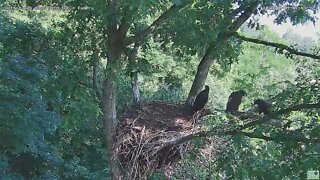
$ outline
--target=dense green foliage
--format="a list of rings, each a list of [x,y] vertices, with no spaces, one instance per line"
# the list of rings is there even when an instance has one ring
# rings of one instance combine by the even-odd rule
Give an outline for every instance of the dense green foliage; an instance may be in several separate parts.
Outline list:
[[[106,166],[103,136],[101,129],[102,125],[99,119],[100,111],[90,88],[84,88],[78,83],[85,79],[85,66],[75,64],[80,62],[70,58],[64,60],[65,56],[59,53],[62,44],[59,40],[59,35],[55,35],[52,27],[48,29],[37,20],[44,15],[35,14],[28,18],[21,14],[8,14],[27,18],[23,22],[22,18],[2,18],[1,23],[1,81],[1,165],[0,176],[6,179],[10,179],[26,177],[40,177],[44,179],[69,178],[93,178],[106,177]],[[51,39],[56,36],[56,40]]]
[[[185,100],[197,70],[199,61],[210,44],[217,43],[217,37],[226,29],[225,25],[233,20],[229,17],[235,2],[238,6],[247,6],[250,1],[179,1],[119,1],[119,11],[111,13],[103,1],[6,1],[1,4],[4,8],[0,10],[0,179],[106,179],[110,177],[110,168],[106,151],[101,94],[108,70],[116,71],[117,109],[121,112],[132,103],[130,72],[137,72],[143,101],[160,101],[180,103]],[[223,175],[233,179],[305,179],[307,170],[315,169],[320,170],[319,142],[320,134],[320,108],[303,108],[298,111],[278,114],[273,117],[281,122],[281,128],[270,124],[260,124],[247,130],[257,136],[252,138],[241,134],[230,136],[223,136],[227,142],[215,156],[205,157],[197,156],[206,138],[195,140],[196,147],[182,162],[173,173],[174,178],[217,179]],[[215,59],[205,83],[211,87],[209,100],[207,107],[213,110],[213,114],[205,118],[203,129],[211,130],[217,127],[224,126],[226,122],[233,122],[233,126],[240,126],[242,122],[223,112],[229,95],[232,91],[243,89],[249,93],[241,106],[241,110],[250,109],[255,98],[273,99],[275,112],[300,104],[320,104],[320,61],[292,55],[290,57],[272,48],[247,42],[232,37],[214,52]],[[173,4],[177,6],[187,5],[162,24],[152,35],[139,42],[140,48],[134,62],[129,62],[126,52],[111,67],[106,55],[112,46],[122,46],[122,44],[109,44],[106,31],[114,14],[132,23],[127,34],[132,36],[144,29]],[[242,26],[241,33],[254,38],[291,45],[304,52],[319,54],[319,42],[298,36],[289,31],[281,38],[268,29],[260,29],[258,22],[250,19],[246,27]],[[298,8],[271,11],[277,16],[276,22],[281,23],[288,18],[295,24],[315,20],[310,10],[318,11],[320,5],[316,0],[294,1],[299,4]],[[283,5],[288,1],[270,0],[263,3],[254,14],[259,15],[265,14],[267,8]],[[97,84],[93,83],[96,61],[98,66]],[[49,9],[31,9],[48,5]],[[319,141],[308,141],[304,138],[314,138]],[[264,140],[268,136],[272,140]],[[159,175],[155,173],[154,180]]]

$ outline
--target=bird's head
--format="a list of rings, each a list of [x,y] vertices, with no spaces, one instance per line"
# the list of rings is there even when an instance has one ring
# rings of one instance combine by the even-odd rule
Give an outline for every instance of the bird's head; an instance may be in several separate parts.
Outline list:
[[[262,100],[261,99],[257,99],[254,101],[254,105],[258,105],[261,104]]]
[[[247,96],[247,93],[245,91],[241,90],[240,89],[239,94],[241,94],[243,96]]]

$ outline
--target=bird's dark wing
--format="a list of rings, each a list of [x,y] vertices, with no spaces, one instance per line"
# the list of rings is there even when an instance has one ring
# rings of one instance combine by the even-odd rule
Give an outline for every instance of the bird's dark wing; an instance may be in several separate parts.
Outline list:
[[[233,108],[232,107],[233,102],[232,104],[233,98],[233,94],[231,94],[228,99],[227,105],[226,108],[227,113],[228,111],[232,111]]]
[[[231,96],[229,96],[228,101],[229,104],[233,99],[233,97]]]
[[[207,102],[208,100],[208,90],[204,90],[200,92],[197,96],[194,102],[193,106],[193,110],[196,111],[197,111],[203,108]]]

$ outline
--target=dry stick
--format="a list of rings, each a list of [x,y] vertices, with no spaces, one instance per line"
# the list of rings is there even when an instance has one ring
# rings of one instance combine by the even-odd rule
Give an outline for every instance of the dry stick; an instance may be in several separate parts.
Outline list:
[[[134,147],[133,144],[134,143],[130,140],[128,140],[127,143],[120,143],[125,147],[121,149],[125,150],[123,149],[128,149],[128,151],[123,154],[127,154],[124,156],[129,156],[130,154],[130,148],[128,146],[129,144],[133,145],[131,146]],[[132,138],[132,135],[130,139],[134,139],[135,141],[136,137],[136,136],[134,132],[132,131],[130,131],[133,136]],[[132,159],[136,157],[134,156],[133,155],[129,161],[130,162],[135,161]],[[122,168],[123,170],[125,169],[123,168]],[[123,142],[122,140],[121,142]],[[119,148],[119,145],[118,146]],[[130,176],[130,173],[129,174]]]
[[[141,148],[139,149],[138,147],[138,151],[134,151],[134,152],[138,152],[139,153],[135,153],[133,154],[137,154],[139,155],[135,157],[137,157],[141,154],[143,147],[146,147],[144,146],[150,144],[150,143],[152,140],[153,139],[156,137],[157,137],[162,133],[160,132],[150,138],[146,139],[144,143],[140,143],[141,144],[142,144]],[[132,164],[132,169],[135,168],[136,172],[134,176],[135,177],[137,176],[137,172],[140,172],[138,171],[139,167],[139,164],[136,163],[138,162],[134,160],[134,162]],[[147,165],[150,164],[150,161],[148,157],[146,157]],[[155,153],[153,155],[157,153],[155,151]],[[140,142],[142,141],[142,137],[141,140]],[[148,168],[150,168],[149,165]],[[150,153],[145,153],[148,154]],[[154,149],[153,147],[152,149]]]
[[[144,133],[145,127],[144,125],[143,128],[140,134],[140,140],[138,144],[137,151],[136,155],[133,162],[133,165],[137,163],[136,162],[139,157],[141,153],[142,147],[141,149],[141,144]],[[132,174],[133,169],[135,169],[135,171],[136,171],[134,175],[134,180],[138,171],[138,168],[135,168],[133,167],[130,174]]]

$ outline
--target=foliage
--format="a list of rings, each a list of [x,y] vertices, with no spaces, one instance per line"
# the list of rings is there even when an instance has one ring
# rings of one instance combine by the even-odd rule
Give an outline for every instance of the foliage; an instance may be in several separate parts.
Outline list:
[[[276,138],[285,136],[292,137],[302,137],[306,136],[319,138],[319,127],[320,129],[319,109],[307,109],[302,112],[294,112],[277,117],[281,123],[289,125],[288,127],[277,127],[270,124],[262,124],[252,128],[244,132],[273,137],[276,139],[271,141],[262,140],[258,138],[251,138],[240,135],[229,137],[224,137],[227,144],[217,156],[206,156],[203,161],[198,151],[193,152],[197,154],[198,158],[187,157],[183,163],[182,167],[177,170],[175,176],[178,180],[182,175],[183,169],[188,169],[193,172],[187,175],[197,179],[218,179],[225,176],[234,179],[287,179],[305,179],[308,170],[319,169],[319,160],[318,155],[319,143],[313,143],[293,140],[283,141]],[[299,104],[308,104],[319,103],[319,83],[315,83],[315,79],[319,76],[319,62],[311,59],[306,59],[299,57],[292,59],[287,59],[284,55],[276,54],[272,49],[259,45],[247,43],[243,43],[243,52],[239,58],[239,62],[232,65],[231,71],[215,81],[231,91],[242,89],[248,92],[248,96],[244,101],[244,105],[241,110],[252,107],[254,99],[259,98],[270,99],[274,101],[273,111],[275,111]],[[218,107],[216,102],[213,106],[217,108],[215,112],[205,120],[203,129],[213,129],[217,127],[221,127],[227,130],[233,126],[238,126],[245,122],[232,116],[227,116],[219,111],[223,106]],[[273,42],[282,41],[279,37],[274,36],[270,31],[259,33],[262,39],[274,39]],[[220,89],[212,91],[211,97],[217,100],[222,99],[218,96],[224,95],[225,89]],[[250,31],[250,36],[257,36],[254,31]],[[226,102],[229,93],[224,98],[224,102]],[[200,164],[202,168],[197,168]]]
[[[5,161],[2,163],[10,163],[12,166],[7,165],[3,168],[9,170],[10,168],[14,171],[15,161],[24,154],[28,153],[35,157],[42,158],[42,163],[38,164],[37,168],[45,169],[41,172],[31,172],[40,175],[50,169],[48,166],[54,167],[59,161],[57,154],[57,147],[51,144],[47,136],[54,133],[56,129],[60,126],[61,118],[58,113],[50,111],[48,108],[41,85],[47,80],[46,76],[47,74],[46,69],[43,65],[43,61],[19,56],[14,56],[10,57],[4,57],[1,61],[1,137],[1,149],[2,155]],[[21,173],[26,176],[31,176],[27,173],[18,171],[15,173]],[[20,166],[17,161],[15,166]],[[4,176],[9,175],[10,177],[10,174],[5,173]],[[43,166],[46,161],[47,165]]]
[[[61,117],[58,113],[51,110],[48,105],[48,100],[45,96],[45,91],[44,86],[48,81],[49,70],[46,66],[46,61],[39,56],[32,56],[40,50],[39,46],[44,40],[45,32],[42,32],[38,24],[29,24],[19,20],[2,17],[0,25],[2,29],[0,37],[1,41],[0,67],[1,85],[1,133],[1,161],[2,167],[1,176],[11,178],[23,175],[26,177],[37,176],[45,176],[56,170],[55,168],[60,162],[57,152],[57,147],[52,144],[49,137],[54,133],[61,123]],[[21,170],[26,160],[33,162],[35,167],[31,166],[29,171]]]
[[[253,1],[201,1],[185,1],[175,0],[149,1],[119,0],[115,11],[104,1],[75,0],[59,1],[6,0],[1,2],[0,19],[0,117],[0,177],[6,179],[107,179],[110,171],[103,129],[101,96],[104,82],[110,69],[116,73],[117,108],[122,110],[131,104],[130,71],[138,72],[142,99],[146,101],[156,100],[176,102],[184,100],[190,88],[199,62],[211,44],[221,44],[213,56],[215,61],[206,82],[210,87],[210,99],[207,106],[216,111],[205,119],[203,128],[210,130],[226,123],[231,121],[236,127],[242,123],[223,113],[228,96],[232,91],[242,89],[250,93],[240,110],[251,108],[254,99],[259,98],[271,99],[275,102],[273,112],[296,105],[319,103],[319,62],[294,56],[290,59],[267,47],[242,42],[232,36],[222,44],[217,39],[240,14],[234,10],[238,7],[243,10],[250,5]],[[218,178],[224,175],[236,179],[278,179],[285,178],[294,179],[305,178],[307,169],[319,169],[319,156],[315,156],[319,150],[319,143],[287,141],[268,141],[236,135],[225,139],[229,142],[216,157],[199,157],[195,150],[183,162],[180,168],[175,171],[177,178],[184,168],[190,170],[189,175],[197,179]],[[242,27],[241,32],[255,38],[293,45],[305,52],[312,52],[314,41],[288,32],[281,39],[268,29],[262,29],[255,19],[262,14],[276,15],[276,23],[280,24],[287,21],[297,24],[315,20],[314,14],[319,10],[319,2],[314,0],[263,0],[247,24],[249,28]],[[289,127],[281,128],[266,124],[253,127],[248,131],[261,135],[270,135],[274,137],[291,136],[304,136],[319,137],[319,109],[302,109],[304,110],[276,116],[282,124],[286,123]],[[153,27],[155,31],[138,41],[140,49],[134,63],[128,61],[127,50],[132,48],[132,44],[125,44],[126,40],[142,32],[165,12],[172,7],[178,9],[165,15],[166,20]],[[115,18],[119,29],[122,22],[129,25],[125,40],[117,39],[116,43],[110,43],[110,29]],[[116,62],[110,65],[111,59],[107,56],[114,47],[123,48]],[[96,88],[93,82],[95,61],[99,61]],[[197,148],[205,141],[196,140]],[[161,171],[154,178],[163,177]],[[256,28],[259,32],[249,29]],[[26,166],[33,162],[32,166]]]
[[[45,178],[94,178],[107,177],[106,161],[101,123],[98,118],[101,114],[97,103],[94,97],[94,91],[84,85],[86,80],[88,68],[84,67],[84,62],[76,59],[84,55],[71,56],[72,52],[64,53],[66,41],[61,40],[57,29],[52,29],[52,25],[48,28],[46,23],[42,24],[38,22],[41,13],[28,16],[8,14],[9,18],[2,17],[1,46],[1,130],[1,177],[8,178]],[[19,20],[10,15],[21,17]]]

